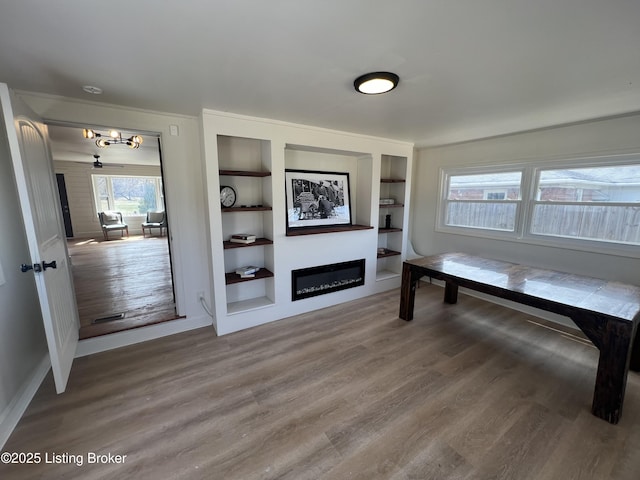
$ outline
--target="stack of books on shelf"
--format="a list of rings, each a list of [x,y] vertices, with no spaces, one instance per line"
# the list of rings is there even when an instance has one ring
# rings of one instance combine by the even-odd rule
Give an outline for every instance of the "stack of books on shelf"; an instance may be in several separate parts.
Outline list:
[[[245,266],[239,268],[235,270],[235,273],[239,275],[242,278],[255,278],[256,272],[260,270],[260,267],[250,266]]]
[[[256,240],[256,235],[239,233],[240,234],[232,234],[230,238],[230,242],[235,243],[247,244],[254,243]]]

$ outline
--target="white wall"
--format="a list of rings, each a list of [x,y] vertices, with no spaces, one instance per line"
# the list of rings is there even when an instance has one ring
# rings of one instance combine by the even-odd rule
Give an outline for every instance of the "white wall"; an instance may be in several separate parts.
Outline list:
[[[91,175],[96,174],[102,174],[107,175],[112,174],[138,176],[161,176],[160,166],[124,165],[116,170],[112,169],[95,170],[91,163],[82,164],[77,162],[65,161],[54,158],[54,169],[56,174],[64,174],[72,225],[75,238],[88,238],[97,237],[102,238],[102,231],[98,220],[93,191]],[[145,221],[145,217],[128,217],[123,220],[128,224],[130,234],[142,234],[141,222]]]
[[[411,239],[415,249],[421,256],[449,251],[459,251],[585,275],[617,280],[640,285],[640,252],[635,258],[530,244],[523,241],[492,240],[435,231],[440,169],[445,167],[491,165],[524,162],[541,159],[576,158],[617,153],[640,153],[640,115],[597,121],[434,148],[418,149],[414,177]]]
[[[197,298],[197,292],[205,292],[205,298],[210,302],[210,285],[207,258],[205,219],[205,205],[202,178],[201,148],[199,122],[197,118],[142,110],[27,92],[16,92],[39,116],[46,120],[115,128],[160,134],[164,170],[167,214],[171,220],[171,246],[178,315],[186,316],[190,326],[213,324]],[[173,136],[169,133],[171,124],[177,127],[178,135]]]
[[[31,397],[24,391],[38,387],[41,375],[48,370],[48,353],[33,272],[22,273],[19,269],[21,263],[30,263],[30,255],[19,205],[11,159],[8,149],[5,129],[0,127],[0,226],[0,329],[0,449]]]

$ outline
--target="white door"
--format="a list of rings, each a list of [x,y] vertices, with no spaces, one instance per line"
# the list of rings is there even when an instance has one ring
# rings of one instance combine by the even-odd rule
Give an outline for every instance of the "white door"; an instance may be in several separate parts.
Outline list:
[[[16,259],[15,269],[22,263],[35,267],[24,273],[35,277],[57,393],[61,393],[65,390],[78,341],[79,321],[66,245],[66,238],[63,232],[59,201],[53,170],[46,127],[28,107],[11,93],[5,84],[0,83],[0,102],[2,110],[2,125],[6,130],[29,247],[31,259]]]

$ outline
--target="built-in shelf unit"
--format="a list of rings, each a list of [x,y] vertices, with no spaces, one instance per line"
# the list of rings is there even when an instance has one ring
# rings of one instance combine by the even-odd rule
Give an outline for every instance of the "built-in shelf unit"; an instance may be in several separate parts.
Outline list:
[[[378,242],[376,279],[380,281],[400,276],[402,267],[402,263],[406,257],[407,236],[405,229],[408,219],[408,208],[405,208],[405,203],[409,197],[408,190],[410,185],[407,181],[407,157],[403,157],[387,155],[382,155],[380,173],[380,194],[378,228]]]
[[[222,219],[221,226],[223,242],[227,313],[237,313],[273,304],[275,295],[273,280],[274,273],[272,244],[273,246],[271,165],[271,151],[269,141],[242,137],[217,135],[218,165],[219,186],[230,186],[236,191],[236,203],[231,207],[221,208]],[[232,243],[230,239],[231,235],[240,233],[256,235],[257,239],[254,243],[246,244]],[[246,266],[255,266],[261,269],[252,277],[243,279],[235,270]]]
[[[210,271],[213,285],[214,325],[220,335],[399,287],[402,259],[406,258],[407,206],[413,148],[410,144],[311,127],[205,110],[202,118],[210,248]],[[287,230],[286,169],[349,174],[350,207],[352,224]],[[363,259],[364,281],[355,287],[295,300],[292,299],[293,272],[323,265],[340,264]],[[231,186],[236,192],[237,202],[229,208],[222,208],[219,197],[220,186]],[[235,269],[250,265],[261,267],[254,278],[240,278]],[[254,234],[258,239],[248,244],[230,242],[230,236],[237,233]],[[392,225],[385,229],[383,212],[392,212]],[[381,206],[379,200],[393,196],[398,204]],[[379,256],[375,247],[387,249]]]

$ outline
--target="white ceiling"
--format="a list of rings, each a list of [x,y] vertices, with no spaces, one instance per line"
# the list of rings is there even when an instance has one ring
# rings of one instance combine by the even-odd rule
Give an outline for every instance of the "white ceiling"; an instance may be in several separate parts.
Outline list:
[[[421,145],[448,143],[619,114],[640,111],[640,1],[634,0],[342,0],[183,0],[174,3],[154,0],[112,0],[108,2],[24,0],[0,3],[0,80],[15,89],[62,95],[173,113],[195,115],[207,108],[416,142]],[[357,76],[375,70],[391,70],[401,77],[400,87],[384,96],[364,96],[355,92],[352,83]],[[80,90],[85,84],[100,86],[105,93],[97,98]]]

